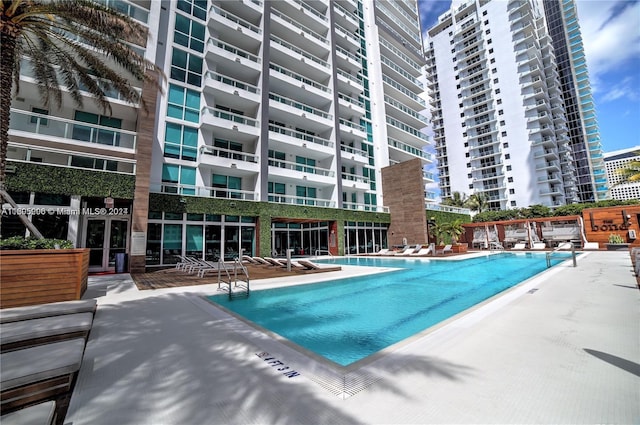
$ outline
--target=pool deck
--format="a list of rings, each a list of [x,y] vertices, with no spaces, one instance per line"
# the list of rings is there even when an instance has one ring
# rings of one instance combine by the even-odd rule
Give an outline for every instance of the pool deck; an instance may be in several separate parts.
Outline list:
[[[336,370],[305,356],[211,306],[200,297],[218,292],[217,284],[139,291],[128,274],[91,277],[85,298],[96,297],[99,305],[65,423],[71,425],[155,424],[415,424],[438,423],[640,423],[640,295],[628,252],[598,252],[582,254],[575,269],[568,261],[459,317],[395,347],[391,352],[352,370]],[[343,265],[343,271],[254,281],[253,289],[317,281],[361,274],[361,268]]]

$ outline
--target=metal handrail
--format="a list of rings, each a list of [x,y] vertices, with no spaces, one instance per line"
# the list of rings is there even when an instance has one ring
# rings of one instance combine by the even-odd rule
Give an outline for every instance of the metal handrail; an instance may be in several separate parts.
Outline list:
[[[577,267],[576,254],[575,247],[573,243],[571,242],[564,242],[560,244],[556,248],[551,251],[546,253],[546,260],[547,268],[551,268],[551,259],[554,253],[556,253],[560,251],[562,247],[565,243],[570,243],[571,245],[571,253],[572,257],[573,267]]]

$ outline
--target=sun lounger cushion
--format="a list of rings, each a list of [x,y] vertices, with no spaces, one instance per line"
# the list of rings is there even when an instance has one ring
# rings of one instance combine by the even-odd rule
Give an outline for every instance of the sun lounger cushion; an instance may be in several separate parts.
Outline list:
[[[84,332],[88,333],[92,326],[93,318],[93,313],[78,313],[74,314],[50,317],[6,323],[0,325],[1,341],[3,346],[8,344],[35,339],[67,334]]]
[[[55,412],[55,401],[48,401],[19,410],[15,412],[3,415],[1,421],[2,425],[49,425],[53,423]]]
[[[70,374],[79,370],[84,350],[85,341],[81,338],[68,340],[42,345],[0,354],[0,362],[2,366],[2,374],[0,380],[0,390],[5,391],[47,379]]]
[[[94,298],[87,300],[82,300],[61,302],[29,306],[1,309],[0,312],[0,323],[15,322],[13,321],[27,320],[53,316],[89,312],[94,313],[98,304]]]

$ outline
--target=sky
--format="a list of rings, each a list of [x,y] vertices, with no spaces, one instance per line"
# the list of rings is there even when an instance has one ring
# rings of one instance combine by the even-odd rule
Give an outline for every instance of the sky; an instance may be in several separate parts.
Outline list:
[[[580,25],[602,144],[604,152],[640,146],[640,0],[576,0]],[[451,0],[418,0],[423,30],[430,28],[437,20],[438,16],[448,10],[451,4]]]

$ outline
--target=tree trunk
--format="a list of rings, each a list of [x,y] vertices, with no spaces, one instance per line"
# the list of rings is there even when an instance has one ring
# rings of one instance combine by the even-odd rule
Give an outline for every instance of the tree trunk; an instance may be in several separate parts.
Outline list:
[[[7,150],[8,146],[10,117],[10,110],[12,99],[13,78],[14,64],[14,55],[16,43],[16,38],[3,32],[0,32],[0,45],[2,48],[2,53],[0,56],[0,200],[8,202],[12,208],[16,209],[17,205],[5,190],[6,166]],[[43,239],[42,235],[25,214],[19,214],[19,218],[34,238]],[[0,231],[1,229],[1,218],[2,214],[0,214]]]
[[[6,167],[6,163],[10,117],[10,110],[12,98],[14,59],[14,55],[16,43],[16,38],[0,31],[0,46],[2,46],[2,53],[0,56],[0,188],[4,190]]]

